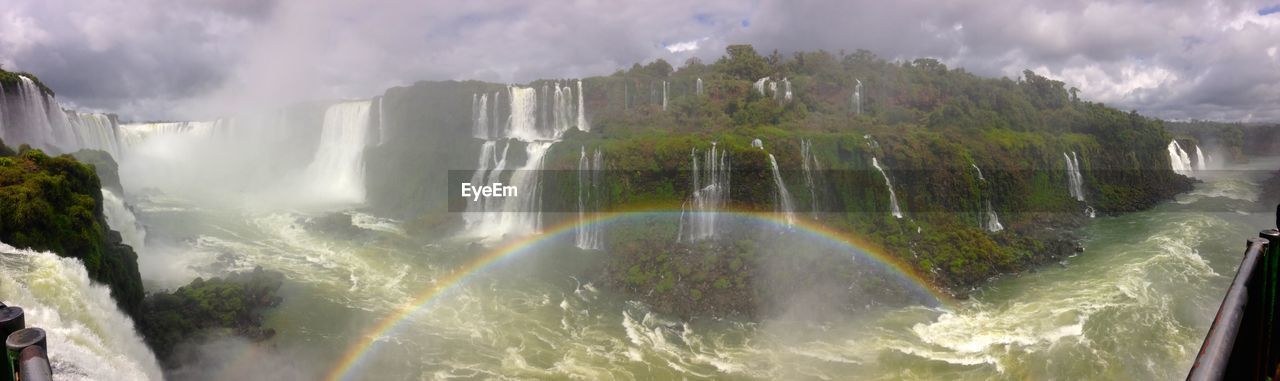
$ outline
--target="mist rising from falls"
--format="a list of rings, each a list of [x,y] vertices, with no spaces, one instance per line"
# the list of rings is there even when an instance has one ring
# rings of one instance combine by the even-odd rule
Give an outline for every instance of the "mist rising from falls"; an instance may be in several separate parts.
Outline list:
[[[217,129],[224,128],[224,120],[210,121],[172,122],[126,124],[121,125],[119,137],[122,146],[127,150],[143,144],[149,139],[159,137],[183,137],[206,138],[212,136]]]
[[[904,217],[899,206],[898,201],[896,197],[896,193],[893,188],[891,181],[886,172],[879,164],[877,158],[873,157],[872,166],[880,172],[885,181],[889,194],[891,206],[891,214],[895,217],[900,219]]]
[[[369,128],[371,101],[357,101],[332,105],[326,110],[319,144],[313,160],[307,170],[308,177],[312,180],[308,191],[315,192],[321,199],[344,203],[360,203],[365,200],[364,167],[363,153],[367,143]]]
[[[93,149],[107,152],[118,160],[120,156],[120,149],[115,122],[107,115],[96,113],[85,113],[61,108],[52,95],[45,94],[29,77],[19,76],[17,91],[7,93],[0,88],[0,137],[8,145],[16,147],[21,144],[28,144],[33,147],[65,153],[69,153],[81,149]]]
[[[57,380],[115,379],[124,380],[161,380],[162,375],[155,357],[139,337],[130,318],[118,309],[106,286],[92,283],[80,260],[60,257],[52,253],[18,249],[0,242],[0,293],[7,304],[25,309],[27,325],[43,328],[48,336],[49,358]]]
[[[101,190],[103,198],[103,206],[104,214],[111,229],[119,232],[124,243],[132,247],[138,252],[143,251],[146,235],[146,231],[132,211],[126,205],[122,197],[103,187]]]
[[[1066,164],[1066,168],[1068,180],[1068,189],[1070,196],[1078,201],[1085,201],[1085,195],[1083,189],[1083,180],[1076,152],[1072,151],[1070,155],[1064,152],[1063,154]]]
[[[578,168],[578,219],[579,223],[576,234],[575,245],[579,248],[585,250],[600,250],[604,248],[602,236],[603,232],[600,224],[591,223],[590,219],[600,212],[604,193],[604,185],[602,175],[604,167],[603,155],[599,149],[595,149],[592,155],[588,156],[584,146],[581,150]]]
[[[700,165],[699,156],[696,148],[691,151],[692,171],[691,195],[682,205],[682,209],[677,241],[695,241],[715,237],[717,214],[729,202],[730,188],[730,173],[731,167],[726,150],[718,150],[716,142],[712,142],[711,148],[704,153],[702,161],[706,165]]]
[[[781,176],[776,159],[773,154],[768,154],[770,162],[772,174],[775,185],[775,198],[774,202],[775,206],[775,212],[781,214],[789,226],[794,224],[794,219],[795,221],[793,202],[790,194]]]

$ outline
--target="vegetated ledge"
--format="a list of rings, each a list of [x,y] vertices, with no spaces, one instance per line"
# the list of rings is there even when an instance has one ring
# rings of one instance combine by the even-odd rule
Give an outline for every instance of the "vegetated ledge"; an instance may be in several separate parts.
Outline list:
[[[143,288],[137,264],[137,256],[131,247],[123,243],[119,233],[109,229],[103,210],[102,186],[93,166],[81,163],[69,155],[51,157],[38,150],[22,145],[16,152],[0,143],[0,240],[16,247],[52,252],[61,256],[76,258],[82,262],[92,280],[107,285],[118,306],[137,321],[143,296]]]
[[[234,273],[224,277],[207,279],[197,278],[189,284],[171,292],[164,291],[149,293],[143,303],[139,329],[148,344],[166,369],[173,369],[190,362],[188,357],[194,355],[179,350],[184,343],[199,342],[208,339],[229,336],[238,336],[255,342],[270,339],[275,335],[275,329],[263,328],[261,312],[280,303],[281,299],[276,293],[282,283],[283,274],[273,271],[264,271],[260,266],[250,272]]]
[[[39,80],[35,75],[24,72],[13,72],[0,69],[0,87],[3,87],[4,91],[9,92],[17,89],[20,82],[20,76],[24,76],[33,81],[38,88],[48,96],[54,96],[54,92]]]

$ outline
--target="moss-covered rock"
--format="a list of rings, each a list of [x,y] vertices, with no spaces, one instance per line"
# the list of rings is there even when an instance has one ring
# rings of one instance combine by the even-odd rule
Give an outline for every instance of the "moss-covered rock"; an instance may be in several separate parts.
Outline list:
[[[119,234],[109,229],[103,212],[101,184],[92,166],[81,163],[69,155],[51,157],[36,149],[21,149],[12,156],[0,156],[0,240],[13,246],[53,252],[61,256],[81,259],[92,280],[108,285],[120,308],[136,318],[143,296],[143,289],[137,265],[137,257],[132,248],[122,243]]]

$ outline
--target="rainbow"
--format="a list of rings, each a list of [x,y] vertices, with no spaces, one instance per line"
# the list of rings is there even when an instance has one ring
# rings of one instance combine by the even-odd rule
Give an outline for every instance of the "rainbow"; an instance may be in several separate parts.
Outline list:
[[[415,294],[411,301],[393,312],[373,326],[345,351],[339,360],[326,374],[325,380],[335,381],[348,379],[352,370],[371,350],[378,338],[382,337],[395,328],[411,314],[424,308],[438,300],[450,290],[462,284],[470,275],[479,273],[503,259],[529,252],[545,243],[573,232],[580,226],[588,224],[605,224],[624,217],[647,213],[675,212],[668,209],[644,209],[602,213],[590,219],[573,220],[545,229],[543,233],[508,242],[470,261],[428,287]],[[881,264],[887,269],[909,280],[914,286],[941,304],[949,304],[951,297],[937,289],[907,264],[869,242],[806,219],[796,219],[791,227],[795,231],[809,234],[854,249]],[[718,213],[730,216],[744,217],[786,226],[786,222],[777,213],[768,213],[737,211],[722,211]]]

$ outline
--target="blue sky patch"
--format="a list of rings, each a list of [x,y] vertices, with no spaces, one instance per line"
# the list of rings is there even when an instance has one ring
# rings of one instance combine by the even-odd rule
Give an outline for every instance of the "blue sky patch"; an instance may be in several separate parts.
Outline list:
[[[1258,12],[1259,15],[1264,16],[1280,12],[1280,4],[1276,4],[1270,6],[1259,9]]]

